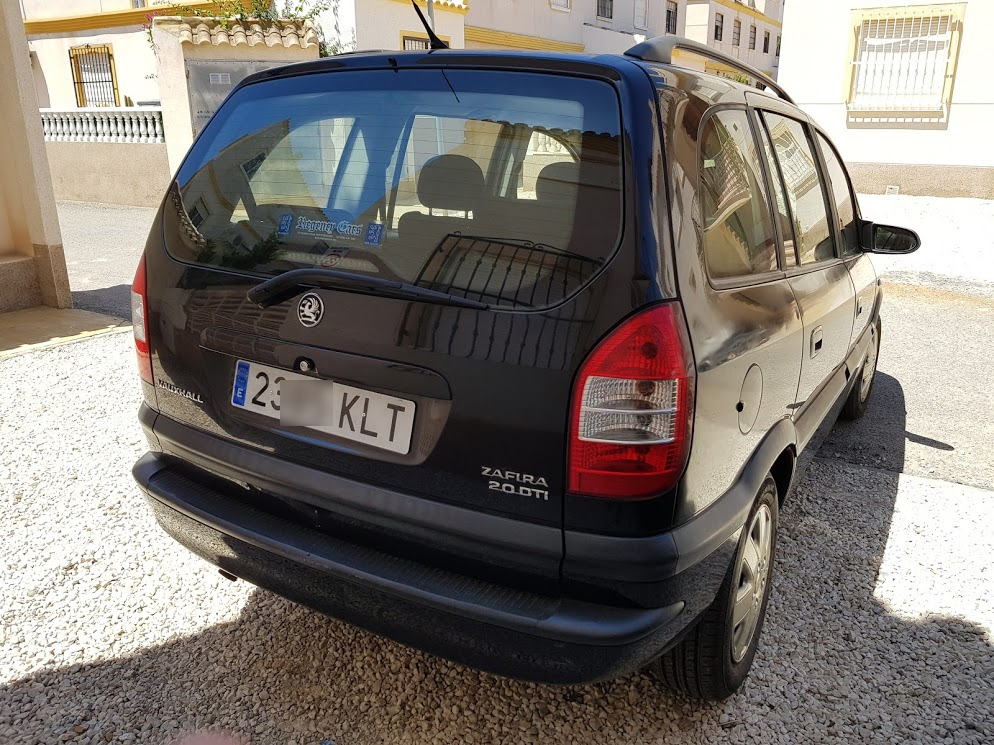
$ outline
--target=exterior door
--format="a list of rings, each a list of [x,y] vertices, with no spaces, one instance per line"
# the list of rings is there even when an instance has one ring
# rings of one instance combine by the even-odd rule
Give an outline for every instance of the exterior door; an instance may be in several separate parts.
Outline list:
[[[699,177],[700,233],[688,231],[695,243],[700,234],[699,249],[676,251],[683,304],[693,345],[697,370],[694,444],[683,481],[685,513],[677,516],[679,521],[709,506],[734,483],[740,468],[776,422],[792,415],[800,366],[802,331],[795,299],[782,268],[772,203],[765,179],[759,140],[746,108],[721,107],[704,117],[697,143],[697,170]]]
[[[795,418],[801,415],[821,388],[844,363],[850,350],[856,306],[854,289],[846,265],[839,256],[828,199],[830,192],[821,175],[810,129],[806,123],[771,111],[762,111],[764,150],[776,180],[778,218],[784,229],[788,280],[800,311],[804,334],[800,378],[797,391]]]

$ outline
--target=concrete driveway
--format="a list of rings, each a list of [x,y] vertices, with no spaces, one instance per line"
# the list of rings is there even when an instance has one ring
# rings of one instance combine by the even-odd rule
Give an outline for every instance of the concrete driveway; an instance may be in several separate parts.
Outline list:
[[[485,675],[424,655],[326,618],[243,583],[230,583],[156,529],[127,472],[145,447],[133,415],[139,399],[129,337],[114,335],[0,362],[0,494],[3,591],[0,595],[0,743],[167,742],[194,729],[224,729],[256,743],[599,743],[780,743],[925,742],[984,743],[994,741],[994,511],[994,380],[990,362],[994,341],[994,285],[961,274],[989,259],[983,244],[994,231],[994,222],[959,246],[960,263],[902,272],[898,279],[919,284],[887,284],[880,371],[865,419],[837,425],[783,511],[774,593],[756,666],[741,694],[719,705],[699,705],[662,692],[643,674],[574,689],[532,685]],[[923,253],[949,249],[929,242]],[[899,212],[900,201],[882,205]]]

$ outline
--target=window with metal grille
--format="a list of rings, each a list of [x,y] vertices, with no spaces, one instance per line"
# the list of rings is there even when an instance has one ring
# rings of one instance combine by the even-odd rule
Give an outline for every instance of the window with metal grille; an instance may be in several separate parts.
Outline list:
[[[668,0],[666,11],[666,32],[672,34],[677,34],[677,26],[678,8],[677,3],[670,0]]]
[[[850,116],[880,113],[932,118],[943,117],[951,98],[952,84],[956,70],[957,50],[962,29],[963,4],[955,5],[876,9],[853,12],[854,39],[847,99]]]
[[[404,35],[402,40],[403,44],[403,50],[428,50],[430,46],[428,38],[422,38]]]
[[[598,17],[606,19],[613,19],[613,0],[597,0],[597,6],[596,13]]]
[[[70,47],[69,55],[77,104],[80,107],[97,107],[120,106],[112,50],[110,45]]]
[[[146,0],[132,0],[132,8],[137,9],[146,8]]]
[[[778,35],[776,45],[776,51],[775,53],[778,58],[780,56],[781,46],[781,35]]]
[[[259,170],[261,166],[266,159],[267,155],[266,153],[259,153],[250,159],[242,163],[240,167],[245,176],[246,179],[250,181]]]
[[[550,0],[550,6],[555,9],[565,10],[567,11],[571,10],[571,0]]]
[[[764,33],[763,52],[769,54],[771,36],[769,32],[765,31]]]
[[[732,42],[733,46],[740,46],[741,28],[741,23],[738,19],[733,22],[733,29]]]
[[[634,18],[633,23],[635,28],[644,29],[648,28],[648,0],[634,0]]]
[[[757,27],[754,25],[750,25],[749,50],[754,50],[756,47],[757,31]]]
[[[723,14],[717,12],[715,16],[714,35],[714,39],[717,41],[721,41],[723,36]]]
[[[193,226],[198,228],[210,214],[205,202],[202,198],[197,200],[188,213]]]

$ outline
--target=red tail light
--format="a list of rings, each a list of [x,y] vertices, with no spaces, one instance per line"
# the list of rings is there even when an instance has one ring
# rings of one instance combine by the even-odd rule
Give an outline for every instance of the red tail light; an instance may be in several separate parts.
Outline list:
[[[683,472],[688,455],[693,407],[693,386],[695,378],[683,316],[678,304],[664,304],[648,309],[627,320],[600,342],[580,368],[573,394],[568,463],[568,489],[573,493],[604,498],[635,499],[653,497],[675,486]]]
[[[142,255],[133,283],[131,291],[131,303],[133,330],[138,362],[138,368],[141,379],[150,384],[154,384],[150,355],[148,327],[148,314],[146,268],[145,256]]]

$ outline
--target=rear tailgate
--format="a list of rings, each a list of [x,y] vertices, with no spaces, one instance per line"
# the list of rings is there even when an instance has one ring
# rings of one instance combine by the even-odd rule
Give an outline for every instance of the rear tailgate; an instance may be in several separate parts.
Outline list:
[[[518,72],[417,70],[314,74],[252,84],[235,92],[198,140],[165,201],[147,255],[152,357],[159,409],[164,415],[221,437],[315,469],[419,497],[552,526],[561,526],[570,388],[577,366],[605,327],[605,314],[619,318],[631,297],[606,298],[611,273],[606,271],[621,242],[624,183],[618,91],[606,81]],[[268,278],[301,267],[330,268],[357,277],[375,277],[479,301],[479,310],[337,281],[304,283],[264,308],[248,299],[247,292]],[[286,412],[287,396],[301,397],[290,384],[321,379],[326,409],[300,427]]]

